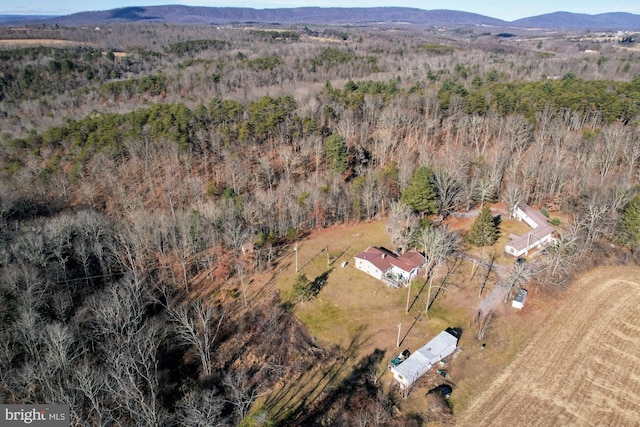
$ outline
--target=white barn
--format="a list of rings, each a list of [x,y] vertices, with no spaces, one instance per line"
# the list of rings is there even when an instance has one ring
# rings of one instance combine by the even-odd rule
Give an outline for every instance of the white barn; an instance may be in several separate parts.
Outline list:
[[[419,349],[412,354],[404,361],[396,366],[391,366],[390,369],[394,376],[394,379],[399,383],[401,388],[408,391],[430,368],[441,360],[452,354],[456,349],[459,338],[454,330],[448,329],[441,332],[424,346]]]
[[[520,221],[524,221],[532,230],[522,235],[510,234],[508,242],[505,246],[505,252],[517,257],[528,254],[529,250],[536,248],[542,248],[556,241],[553,236],[555,229],[548,221],[544,215],[525,204],[519,204],[511,215]]]

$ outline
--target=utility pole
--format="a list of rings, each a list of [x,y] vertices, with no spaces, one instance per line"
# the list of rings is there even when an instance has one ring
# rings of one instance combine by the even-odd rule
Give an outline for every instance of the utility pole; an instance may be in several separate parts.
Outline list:
[[[410,281],[407,287],[408,289],[406,305],[406,314],[408,313],[409,309],[410,292],[411,288],[411,283]]]
[[[400,347],[400,340],[401,326],[401,322],[397,324],[398,329],[397,340],[396,347]]]
[[[295,268],[296,274],[298,271],[298,244],[296,243],[294,248],[295,256]]]

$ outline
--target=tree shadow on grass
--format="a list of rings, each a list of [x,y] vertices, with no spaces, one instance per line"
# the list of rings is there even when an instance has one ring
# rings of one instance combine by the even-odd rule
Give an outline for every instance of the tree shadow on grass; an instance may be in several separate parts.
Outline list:
[[[416,295],[408,308],[407,312],[411,311],[411,310],[415,304],[418,300],[424,289],[427,286],[428,282],[428,277],[423,283]],[[412,284],[408,285],[411,286],[411,285]]]
[[[348,375],[325,393],[319,396],[315,401],[305,406],[301,405],[300,410],[278,424],[284,426],[300,426],[321,425],[328,413],[334,413],[339,408],[349,408],[356,403],[352,399],[359,399],[362,392],[373,397],[378,393],[378,389],[371,380],[372,375],[375,376],[385,356],[385,351],[376,348],[372,353],[360,359]]]
[[[414,319],[414,320],[402,339],[399,343],[399,344],[401,347],[404,341],[408,336],[413,328],[420,318],[422,316],[423,312],[421,311]]]
[[[427,311],[432,307],[438,297],[446,288],[449,284],[449,280],[454,272],[458,270],[462,264],[462,258],[454,258],[452,261],[452,265],[448,266],[447,273],[443,278],[439,286],[437,287],[432,299],[428,302],[428,306]]]
[[[336,256],[335,257],[333,256],[331,257],[332,259],[330,263],[330,265],[332,265],[339,259],[344,255],[351,246],[352,245],[349,245]]]
[[[276,425],[286,426],[291,425],[293,421],[303,417],[308,408],[314,406],[317,399],[325,399],[325,391],[340,385],[339,379],[348,363],[359,351],[369,338],[364,335],[365,327],[360,327],[355,332],[349,346],[340,357],[335,358],[333,362],[313,373],[303,375],[292,380],[266,399],[264,407],[270,414]]]
[[[331,268],[320,275],[316,277],[310,285],[312,292],[313,297],[316,297],[320,292],[326,285],[328,281],[329,274],[335,269]]]

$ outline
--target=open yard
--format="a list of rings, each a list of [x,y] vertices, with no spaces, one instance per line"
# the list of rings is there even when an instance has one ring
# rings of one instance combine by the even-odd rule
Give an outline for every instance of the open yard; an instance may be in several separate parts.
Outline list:
[[[428,314],[425,313],[426,291],[423,277],[414,282],[409,295],[410,311],[406,313],[408,289],[392,289],[353,267],[353,256],[370,245],[390,246],[384,222],[372,222],[317,231],[298,244],[298,270],[312,280],[324,273],[328,279],[316,299],[295,305],[296,314],[324,346],[339,345],[348,352],[348,359],[339,364],[335,362],[283,387],[276,395],[288,394],[286,401],[291,410],[300,398],[307,400],[345,376],[356,363],[374,354],[383,355],[379,374],[385,388],[394,384],[391,374],[383,370],[387,362],[405,347],[414,351],[447,326],[461,327],[463,331],[458,352],[448,365],[448,382],[455,387],[451,400],[458,420],[466,425],[559,425],[602,424],[633,425],[640,417],[640,271],[636,268],[601,268],[585,275],[567,291],[550,295],[531,290],[524,310],[514,310],[509,303],[501,303],[496,310],[497,317],[482,341],[478,341],[474,319],[481,300],[478,296],[478,273],[471,279],[471,263],[463,262],[456,266]],[[425,392],[444,381],[436,373],[426,375],[403,403],[403,410],[429,417],[425,410]],[[281,261],[282,268],[270,285],[280,289],[287,300],[296,278],[294,247]],[[395,347],[399,328],[401,347]],[[487,295],[493,285],[491,281],[483,296]],[[442,278],[433,281],[440,285]]]
[[[519,353],[514,362],[504,368],[494,367],[496,379],[487,391],[478,396],[459,419],[459,424],[471,426],[486,425],[616,425],[638,425],[640,418],[640,270],[636,268],[609,267],[598,269],[581,277],[564,296],[554,313]]]
[[[482,340],[478,341],[475,320],[481,300],[491,293],[496,277],[491,277],[481,297],[477,297],[482,267],[471,276],[471,262],[456,260],[442,267],[434,283],[434,293],[451,267],[451,272],[430,311],[425,313],[427,289],[422,274],[413,284],[411,290],[390,288],[354,267],[353,256],[370,245],[389,246],[389,238],[383,221],[336,227],[315,232],[298,244],[298,270],[312,280],[324,275],[327,281],[316,299],[295,305],[294,311],[323,346],[340,345],[348,357],[338,363],[334,361],[301,379],[295,379],[266,399],[284,406],[271,405],[282,414],[294,409],[301,399],[308,403],[343,379],[359,361],[374,354],[383,355],[377,375],[385,388],[394,386],[393,377],[385,369],[387,362],[405,348],[415,351],[446,327],[460,327],[463,331],[458,351],[447,365],[448,377],[444,380],[434,372],[427,374],[402,403],[403,412],[419,414],[429,420],[425,392],[444,381],[455,387],[451,399],[457,420],[467,425],[505,425],[594,424],[635,424],[640,417],[640,270],[629,268],[602,268],[587,274],[568,290],[550,295],[532,288],[524,310],[514,310],[509,303],[499,302],[495,308],[496,318]],[[290,252],[281,259],[279,274],[266,286],[279,288],[285,300],[289,299],[295,278],[295,252],[292,246]],[[513,258],[499,256],[498,261],[513,263]],[[512,228],[522,227],[515,220]],[[406,314],[407,294],[410,310]],[[401,344],[397,348],[398,330]]]
[[[493,378],[495,371],[507,365],[533,334],[544,315],[542,297],[533,295],[523,311],[512,310],[509,304],[500,303],[494,324],[481,343],[476,337],[474,321],[480,302],[478,291],[482,269],[478,267],[472,279],[470,262],[452,259],[450,264],[441,268],[434,282],[433,296],[441,284],[445,285],[429,312],[425,313],[427,289],[423,275],[413,282],[411,290],[390,288],[354,267],[353,256],[371,245],[390,247],[384,221],[354,224],[316,231],[298,244],[298,270],[312,280],[324,275],[327,282],[314,300],[295,304],[295,313],[305,323],[321,345],[328,347],[338,344],[348,355],[348,360],[340,364],[333,363],[302,380],[296,379],[276,392],[279,402],[285,402],[291,411],[300,399],[310,400],[322,390],[344,377],[360,360],[373,354],[383,355],[378,374],[385,387],[393,386],[394,382],[390,373],[385,371],[386,363],[406,348],[414,352],[446,327],[459,327],[463,330],[459,353],[447,368],[450,375],[447,379],[457,387],[451,398],[456,411],[462,410],[480,390],[484,390]],[[266,287],[279,289],[285,300],[289,299],[296,276],[295,252],[293,245],[280,261],[280,270]],[[426,391],[443,381],[435,374],[426,376],[403,403],[405,410],[417,413],[424,413]],[[482,297],[490,292],[495,281],[492,276]],[[287,408],[276,408],[281,413],[287,413]],[[480,343],[486,344],[485,351],[480,350]],[[445,281],[449,267],[453,272]],[[346,267],[340,267],[343,261],[347,262]],[[397,348],[398,329],[400,344]],[[282,397],[283,392],[288,394],[286,399]],[[407,301],[410,308],[406,314]]]

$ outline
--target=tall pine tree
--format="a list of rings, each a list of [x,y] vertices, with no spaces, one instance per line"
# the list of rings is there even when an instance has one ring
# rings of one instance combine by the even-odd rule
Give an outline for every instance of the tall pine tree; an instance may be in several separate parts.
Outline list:
[[[325,140],[324,147],[325,156],[329,164],[329,167],[332,172],[343,173],[348,169],[348,149],[345,141],[339,133],[334,133]]]
[[[415,171],[409,184],[406,189],[402,192],[401,201],[411,207],[413,211],[418,213],[429,214],[437,212],[437,208],[436,199],[437,195],[433,180],[433,172],[427,166],[422,166]]]
[[[618,238],[619,242],[633,250],[640,248],[640,195],[637,195],[630,201],[623,211],[618,226]]]
[[[470,243],[476,246],[488,246],[494,244],[497,240],[499,236],[499,232],[492,213],[489,207],[485,205],[476,219],[467,238]]]

